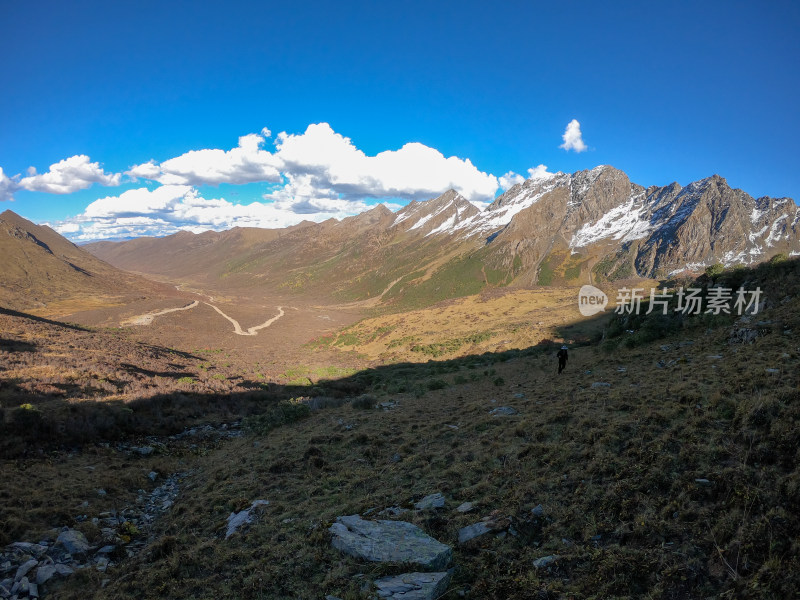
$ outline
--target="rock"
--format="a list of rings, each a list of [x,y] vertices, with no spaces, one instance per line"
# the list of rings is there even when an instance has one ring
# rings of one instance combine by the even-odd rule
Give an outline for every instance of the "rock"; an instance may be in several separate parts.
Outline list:
[[[38,565],[38,561],[35,559],[30,559],[24,563],[19,566],[17,570],[14,578],[15,582],[19,581],[29,573],[32,569]]]
[[[384,577],[374,582],[377,589],[378,598],[389,598],[407,600],[434,600],[442,596],[446,590],[451,578],[451,572],[422,573],[417,572],[403,574],[393,577]]]
[[[85,554],[89,548],[89,544],[83,533],[73,529],[68,529],[61,532],[56,541],[56,545],[61,547],[67,552],[72,555],[76,555]]]
[[[668,345],[663,345],[659,348],[664,352],[666,352],[670,350],[672,346]]]
[[[699,485],[705,487],[711,486],[712,484],[708,479],[702,478],[698,478],[694,481]]]
[[[106,496],[107,494],[106,490],[101,488],[97,490],[97,494],[100,496]]]
[[[464,544],[476,538],[491,532],[494,530],[486,523],[481,521],[472,525],[467,526],[459,530],[458,535],[458,540],[459,544]]]
[[[11,590],[12,595],[24,595],[28,594],[30,587],[30,583],[27,577],[22,577],[21,580],[17,581],[14,585]]]
[[[706,357],[711,360],[718,360],[723,358],[723,356],[721,355],[710,355]]]
[[[414,505],[415,509],[420,510],[430,510],[444,507],[445,503],[445,497],[439,492],[426,496],[416,503]]]
[[[47,546],[42,544],[37,544],[26,542],[15,542],[10,545],[10,549],[30,554],[38,558],[42,556],[47,550]]]
[[[474,504],[471,502],[465,502],[458,506],[456,510],[461,513],[466,513],[472,511],[474,508]]]
[[[400,507],[394,506],[393,507],[389,507],[382,510],[377,515],[384,516],[396,517],[410,511]],[[365,516],[369,513],[365,512]]]
[[[396,463],[401,462],[402,460],[402,458],[400,454],[396,453],[392,455],[392,456],[390,459],[391,462]]]
[[[66,577],[74,574],[74,569],[68,566],[63,564],[57,563],[55,566],[56,575],[57,574],[63,577]]]
[[[550,555],[538,559],[533,562],[533,566],[538,569],[539,568],[545,568],[549,566],[555,562],[560,558],[558,555]]]
[[[779,369],[771,368],[767,368],[764,370],[768,373],[772,374],[776,374],[780,373],[780,371]]]
[[[0,585],[0,598],[8,598],[12,595],[9,589],[2,585]]]
[[[148,456],[152,454],[155,450],[155,448],[151,446],[144,446],[140,447],[132,447],[129,449],[133,452],[142,456]]]
[[[502,406],[492,409],[490,412],[491,415],[496,416],[511,416],[519,414],[517,410],[511,407],[507,406]]]
[[[151,471],[148,475],[148,477],[151,481],[155,482],[155,481],[158,476],[158,475],[155,471]]]
[[[38,598],[39,594],[38,585],[34,583],[29,583],[29,588],[28,593],[31,598]]]
[[[97,551],[99,555],[100,554],[110,554],[115,551],[116,546],[112,545],[106,545],[101,548]]]
[[[36,577],[35,581],[37,585],[42,585],[48,582],[56,573],[56,566],[52,564],[43,565],[38,568],[36,573]]]
[[[458,533],[458,540],[460,544],[464,544],[476,538],[488,533],[502,531],[506,529],[510,524],[510,520],[502,515],[499,511],[495,511],[477,523],[460,529]]]
[[[365,521],[359,515],[339,516],[329,530],[333,535],[332,545],[341,551],[356,557],[373,562],[387,562],[412,563],[420,565],[423,569],[436,570],[446,568],[452,559],[452,549],[427,535],[418,527],[410,523],[402,521]]]
[[[610,388],[612,384],[605,382],[595,382],[590,386],[594,389]]]
[[[531,512],[534,516],[539,517],[543,516],[544,512],[543,505],[539,504],[531,510]]]
[[[258,506],[268,505],[270,501],[264,500],[255,500],[248,509],[245,509],[237,513],[232,512],[228,518],[228,526],[226,534],[226,540],[230,537],[243,525],[251,523],[254,519],[250,512]]]

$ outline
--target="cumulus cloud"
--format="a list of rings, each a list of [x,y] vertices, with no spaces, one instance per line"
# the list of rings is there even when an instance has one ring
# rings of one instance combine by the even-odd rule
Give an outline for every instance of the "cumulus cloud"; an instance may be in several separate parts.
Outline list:
[[[397,150],[389,150],[370,157],[354,146],[350,139],[337,133],[327,123],[311,124],[303,134],[293,135],[282,133],[278,135],[276,156],[282,159],[284,172],[289,179],[286,191],[291,191],[296,185],[292,178],[307,178],[303,182],[321,191],[323,195],[334,193],[353,198],[392,197],[421,200],[432,197],[452,188],[470,200],[483,200],[492,197],[498,186],[497,177],[480,171],[469,160],[453,156],[447,157],[437,150],[419,143],[408,143]]]
[[[4,201],[13,200],[13,194],[18,188],[17,183],[12,179],[5,175],[5,174],[1,166],[0,169],[0,201]]]
[[[507,191],[516,184],[521,183],[525,181],[525,177],[512,171],[510,171],[498,178],[499,186],[503,191]],[[527,170],[530,179],[537,179],[546,178],[552,176],[553,174],[547,171],[547,166],[542,164]]]
[[[239,137],[239,146],[228,151],[218,149],[210,149],[194,150],[158,164],[153,160],[133,167],[126,173],[133,178],[145,178],[169,185],[195,185],[228,183],[237,184],[256,182],[278,182],[282,180],[279,170],[281,162],[275,155],[261,148],[270,132],[265,127],[260,134],[250,134]]]
[[[505,192],[515,185],[523,182],[526,180],[523,176],[512,171],[509,171],[503,175],[498,178],[498,181],[500,189]]]
[[[314,200],[304,212],[291,203],[267,202],[254,202],[250,204],[235,204],[221,198],[205,199],[195,187],[182,185],[163,185],[153,189],[143,188],[131,189],[117,196],[105,197],[91,203],[81,215],[55,224],[53,228],[76,241],[152,235],[156,236],[167,235],[182,230],[199,231],[228,229],[235,226],[250,227],[275,228],[293,225],[305,219],[319,222],[332,217],[340,219],[366,210],[371,207],[362,201],[349,201],[335,198]],[[395,205],[387,205],[393,209],[400,207]]]
[[[92,162],[87,155],[76,155],[51,165],[48,172],[38,175],[33,167],[28,169],[28,176],[20,179],[16,185],[20,189],[58,194],[67,194],[90,187],[94,182],[106,186],[115,186],[121,183],[121,173],[114,174],[106,173],[98,162]]]
[[[573,118],[567,126],[562,138],[564,143],[558,147],[567,151],[572,150],[578,153],[582,152],[588,149],[582,138],[582,134],[579,121]]]
[[[132,177],[147,179],[170,185],[237,184],[257,182],[284,183],[283,189],[268,195],[268,199],[284,202],[291,197],[300,209],[322,199],[343,198],[353,200],[372,198],[426,199],[453,188],[470,200],[483,200],[492,197],[498,186],[497,177],[478,170],[469,159],[446,157],[439,151],[419,143],[409,143],[397,150],[389,150],[370,157],[355,146],[350,139],[336,133],[328,123],[310,124],[303,134],[278,133],[274,153],[261,148],[271,133],[266,127],[258,134],[251,134],[240,137],[238,147],[227,151],[216,149],[195,150],[157,164],[154,160],[133,167],[126,173]]]

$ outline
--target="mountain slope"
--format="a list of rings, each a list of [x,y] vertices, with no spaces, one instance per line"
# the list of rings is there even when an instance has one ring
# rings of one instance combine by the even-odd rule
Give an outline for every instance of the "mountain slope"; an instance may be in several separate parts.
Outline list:
[[[82,298],[96,302],[101,297],[115,297],[126,294],[158,293],[162,289],[158,285],[115,268],[75,245],[47,226],[38,226],[8,210],[0,214],[0,254],[3,258],[3,267],[0,273],[0,305],[16,309],[26,309],[39,308],[51,302]]]

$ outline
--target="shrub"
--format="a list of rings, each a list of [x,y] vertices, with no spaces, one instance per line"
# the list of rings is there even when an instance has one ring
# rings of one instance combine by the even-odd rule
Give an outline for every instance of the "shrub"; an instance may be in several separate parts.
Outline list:
[[[438,390],[448,387],[448,383],[440,379],[433,379],[428,381],[426,385],[429,390]]]
[[[724,266],[720,263],[716,263],[708,266],[705,270],[705,274],[711,279],[715,279],[721,275],[724,271]]]
[[[276,405],[268,412],[264,414],[247,417],[243,420],[243,426],[247,429],[255,433],[263,435],[274,429],[283,425],[298,421],[309,416],[311,412],[310,406],[293,400],[280,402]]]
[[[370,409],[374,408],[378,401],[372,396],[368,394],[364,394],[353,399],[351,403],[352,408],[359,409]]]

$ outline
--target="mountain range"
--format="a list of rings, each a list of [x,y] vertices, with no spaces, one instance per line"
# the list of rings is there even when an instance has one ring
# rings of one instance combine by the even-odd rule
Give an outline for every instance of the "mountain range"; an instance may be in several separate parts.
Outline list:
[[[590,170],[540,175],[513,186],[482,211],[452,189],[435,199],[411,203],[394,213],[382,205],[342,221],[306,222],[284,229],[234,228],[225,232],[181,233],[161,238],[142,238],[125,242],[98,242],[84,246],[88,251],[117,267],[137,272],[245,287],[269,286],[273,291],[333,296],[342,301],[380,299],[410,307],[477,292],[487,286],[554,284],[576,284],[633,277],[664,278],[682,271],[698,271],[713,263],[751,265],[779,254],[800,255],[800,209],[790,198],[754,198],[715,175],[683,187],[676,183],[646,188],[630,181],[625,173],[607,165]]]
[[[482,211],[452,189],[429,201],[413,201],[395,213],[381,205],[356,216],[319,223],[305,222],[283,229],[235,228],[222,232],[180,233],[160,238],[142,238],[121,242],[98,242],[77,247],[50,228],[33,224],[10,211],[0,214],[0,248],[6,263],[0,300],[10,307],[35,306],[72,294],[112,297],[156,288],[131,272],[205,285],[329,299],[340,302],[381,302],[399,309],[422,307],[444,299],[474,294],[487,287],[599,283],[632,277],[665,278],[683,271],[696,272],[713,263],[751,265],[779,254],[800,255],[800,209],[790,198],[754,198],[715,175],[683,187],[676,183],[645,188],[632,182],[625,173],[608,165],[574,173],[541,174],[513,186]]]

